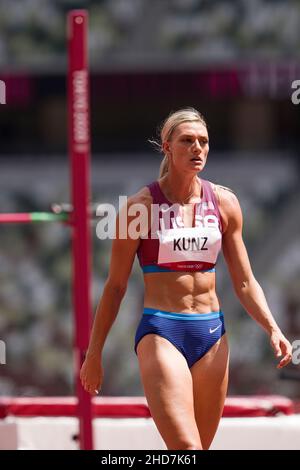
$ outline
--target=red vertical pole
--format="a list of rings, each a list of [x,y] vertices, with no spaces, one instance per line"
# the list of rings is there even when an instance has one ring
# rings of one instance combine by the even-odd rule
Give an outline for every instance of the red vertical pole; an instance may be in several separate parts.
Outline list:
[[[90,196],[90,141],[89,118],[89,78],[87,44],[88,22],[88,13],[84,10],[73,10],[68,13],[68,56],[69,60],[68,75],[68,108],[69,148],[71,171],[71,194],[73,206],[72,223],[73,291],[73,300],[75,315],[75,381],[78,400],[79,430],[80,448],[88,450],[93,448],[92,427],[92,418],[91,397],[82,388],[79,378],[79,372],[88,345],[91,323],[91,303],[90,288],[91,266],[90,258],[91,252],[90,216],[89,212]]]

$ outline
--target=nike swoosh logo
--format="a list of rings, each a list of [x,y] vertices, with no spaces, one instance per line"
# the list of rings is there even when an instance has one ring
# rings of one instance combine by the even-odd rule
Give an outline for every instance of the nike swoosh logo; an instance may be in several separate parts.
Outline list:
[[[210,328],[209,331],[210,334],[214,333],[217,329],[221,327],[222,325],[221,324],[219,325],[215,328],[214,329]]]

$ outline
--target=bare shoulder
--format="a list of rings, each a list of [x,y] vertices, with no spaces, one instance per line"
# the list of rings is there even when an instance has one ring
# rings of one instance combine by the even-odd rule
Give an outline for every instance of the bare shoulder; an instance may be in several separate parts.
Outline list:
[[[219,205],[227,207],[230,206],[235,206],[240,203],[238,203],[238,199],[236,195],[232,189],[228,187],[221,185],[213,183],[211,183],[214,192],[217,198]]]
[[[147,186],[141,188],[138,192],[128,197],[128,207],[129,207],[135,204],[141,204],[149,208],[153,200],[149,189]]]
[[[151,213],[151,205],[153,201],[149,188],[146,186],[143,187],[137,192],[127,197],[124,203],[120,209],[120,214],[127,214],[128,221],[129,221],[135,218],[137,213],[141,211],[141,205],[146,209],[146,213],[149,214]],[[145,214],[145,211],[142,210],[142,213]]]
[[[218,184],[211,183],[214,191],[216,195],[225,231],[228,226],[230,220],[236,223],[240,224],[242,216],[241,210],[238,198],[232,189]]]
[[[149,230],[149,224],[151,221],[151,209],[152,197],[148,187],[143,187],[137,192],[127,197],[124,203],[121,207],[118,216],[118,229],[122,223],[122,230],[128,230],[128,236],[126,236],[126,240],[138,240],[141,235],[146,235]],[[137,228],[134,226],[130,228],[130,224],[135,221]]]

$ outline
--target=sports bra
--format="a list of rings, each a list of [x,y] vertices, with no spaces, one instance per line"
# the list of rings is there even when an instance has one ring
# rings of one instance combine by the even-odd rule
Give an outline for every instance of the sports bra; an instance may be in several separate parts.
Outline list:
[[[137,253],[140,265],[144,273],[184,271],[190,272],[199,271],[214,272],[217,259],[222,243],[222,222],[217,200],[209,180],[200,179],[202,187],[202,194],[201,201],[194,204],[193,226],[184,228],[182,214],[182,205],[168,201],[161,189],[158,180],[147,185],[153,199],[151,207],[152,215],[152,222],[148,234],[141,237]]]

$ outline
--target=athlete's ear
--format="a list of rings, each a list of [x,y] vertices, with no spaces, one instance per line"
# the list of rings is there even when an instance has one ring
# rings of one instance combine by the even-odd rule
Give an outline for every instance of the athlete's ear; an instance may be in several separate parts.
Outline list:
[[[168,141],[164,141],[162,145],[163,153],[166,154],[170,154],[171,152],[170,146],[170,142]]]

